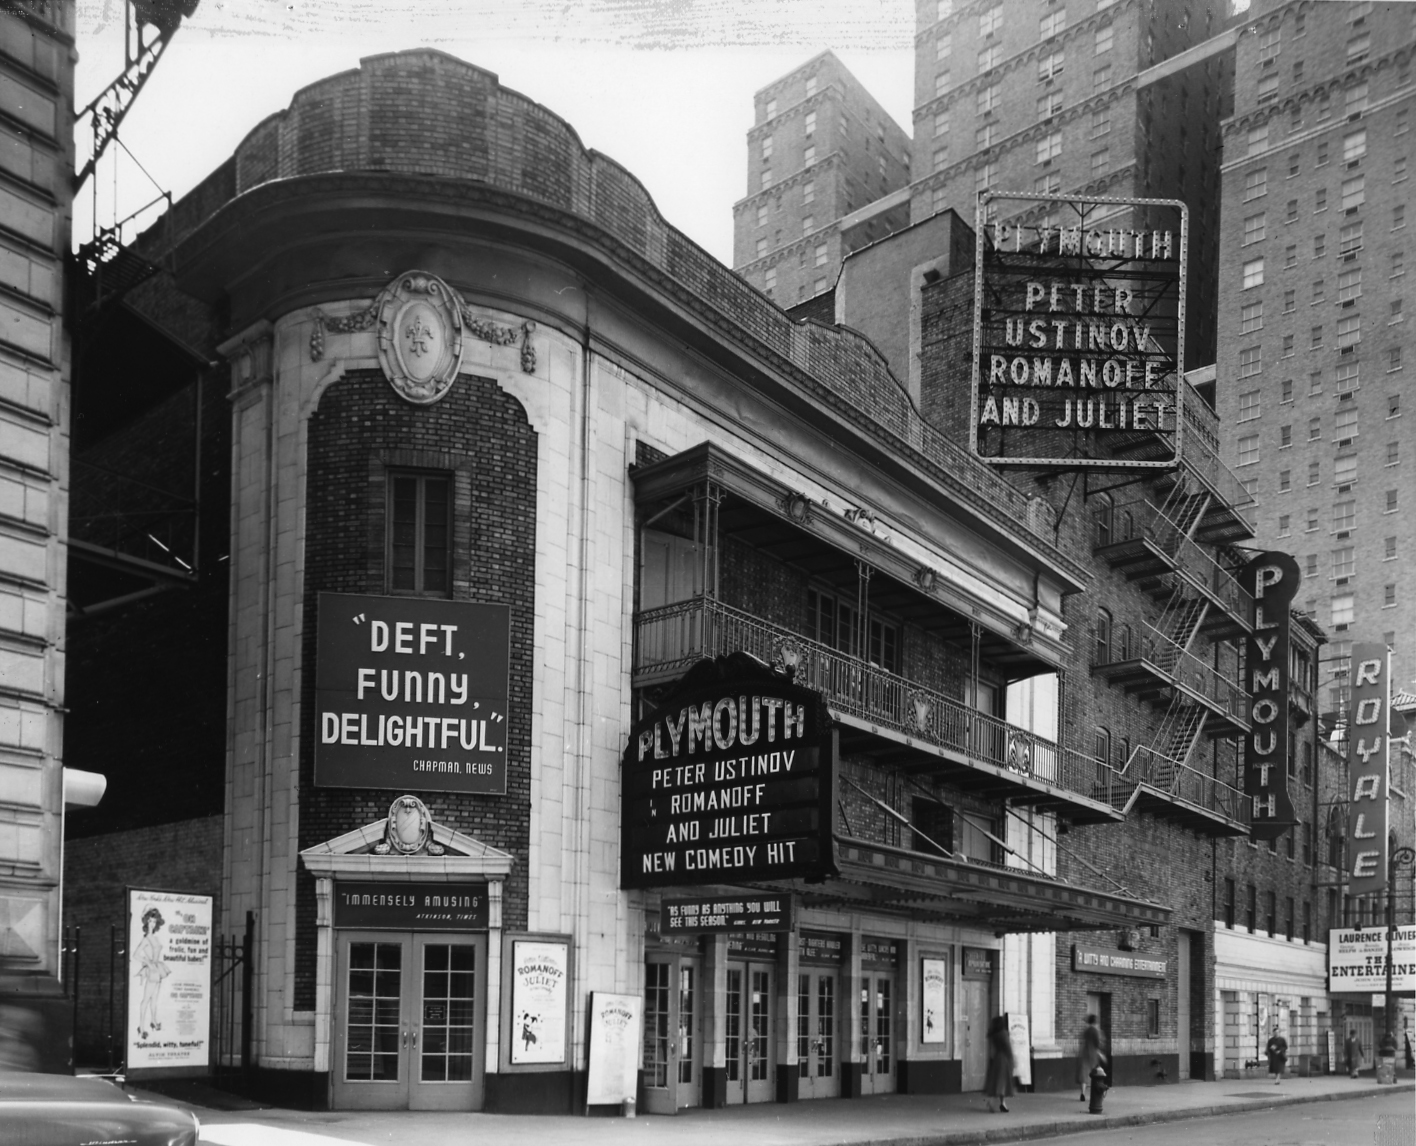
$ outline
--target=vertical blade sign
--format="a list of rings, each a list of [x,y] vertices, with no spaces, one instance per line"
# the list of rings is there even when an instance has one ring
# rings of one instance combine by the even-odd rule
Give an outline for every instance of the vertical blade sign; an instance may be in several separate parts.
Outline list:
[[[1241,584],[1252,594],[1255,604],[1253,632],[1247,637],[1245,665],[1249,680],[1251,729],[1245,739],[1245,794],[1249,798],[1252,838],[1260,840],[1277,839],[1296,825],[1294,811],[1288,791],[1290,728],[1288,701],[1290,654],[1291,605],[1302,577],[1296,560],[1286,553],[1268,552],[1255,557],[1241,572]]]
[[[1346,736],[1348,748],[1350,790],[1348,836],[1348,892],[1353,895],[1381,893],[1387,885],[1390,690],[1389,653],[1384,643],[1357,643],[1352,647],[1349,727]]]

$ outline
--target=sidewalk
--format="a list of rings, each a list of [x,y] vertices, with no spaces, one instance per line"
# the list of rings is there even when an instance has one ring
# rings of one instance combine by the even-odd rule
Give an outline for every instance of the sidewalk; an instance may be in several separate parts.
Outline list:
[[[1011,1099],[1009,1114],[988,1113],[983,1095],[917,1096],[892,1095],[852,1100],[832,1100],[686,1111],[674,1117],[600,1118],[424,1112],[305,1112],[271,1109],[230,1109],[223,1096],[192,1088],[187,1100],[203,1122],[202,1142],[218,1146],[329,1146],[410,1142],[431,1146],[475,1141],[484,1146],[617,1146],[621,1143],[642,1143],[646,1146],[707,1146],[735,1142],[767,1146],[956,1146],[987,1141],[1017,1141],[1309,1103],[1413,1092],[1412,1071],[1400,1071],[1395,1087],[1377,1086],[1370,1073],[1354,1081],[1344,1075],[1285,1079],[1281,1086],[1255,1079],[1118,1088],[1106,1094],[1104,1115],[1090,1115],[1074,1093],[1020,1094]]]

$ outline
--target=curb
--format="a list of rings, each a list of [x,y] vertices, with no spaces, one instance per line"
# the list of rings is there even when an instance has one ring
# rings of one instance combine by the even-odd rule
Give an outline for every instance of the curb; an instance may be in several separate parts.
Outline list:
[[[852,1142],[849,1146],[970,1146],[983,1142],[1014,1142],[1133,1127],[1240,1113],[1251,1113],[1282,1107],[1372,1097],[1371,1092],[1343,1092],[1315,1095],[1275,1096],[1274,1100],[1247,1100],[1183,1109],[1175,1109],[1124,1115],[1101,1115],[1098,1121],[1037,1122],[1016,1126],[1002,1125],[979,1131],[954,1131],[938,1134],[893,1137]],[[1398,1083],[1381,1089],[1381,1094],[1416,1091],[1416,1083]]]

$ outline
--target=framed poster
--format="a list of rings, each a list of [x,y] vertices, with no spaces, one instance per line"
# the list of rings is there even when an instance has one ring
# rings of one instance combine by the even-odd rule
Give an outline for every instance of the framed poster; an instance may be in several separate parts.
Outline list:
[[[510,1061],[512,1065],[564,1064],[569,1056],[566,1037],[570,942],[565,940],[515,939],[511,943],[511,1038]]]
[[[1028,1014],[1011,1012],[1006,1015],[1010,1040],[1014,1058],[1014,1074],[1021,1085],[1031,1085],[1031,1053],[1030,1020]]]
[[[635,1101],[641,1048],[642,1000],[638,995],[592,992],[586,1105],[618,1104]]]
[[[947,961],[942,958],[924,958],[921,962],[921,1043],[943,1045],[946,1040],[948,968]]]
[[[210,1074],[210,1007],[212,947],[212,897],[174,892],[127,888],[127,970],[126,1063],[130,1077],[201,1076]]]

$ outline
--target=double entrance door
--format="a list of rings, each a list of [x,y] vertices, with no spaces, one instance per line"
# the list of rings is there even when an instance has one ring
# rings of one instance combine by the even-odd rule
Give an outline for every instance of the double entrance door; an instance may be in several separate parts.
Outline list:
[[[666,954],[647,956],[645,974],[643,1071],[646,1113],[673,1114],[679,1108],[701,1106],[702,1033],[701,962],[696,956]]]
[[[338,1109],[423,1109],[476,1110],[482,1105],[485,1049],[486,935],[337,931],[334,1032],[332,1070],[334,1107]]]
[[[840,1056],[843,1049],[840,1042],[839,973],[834,969],[802,968],[798,976],[797,991],[797,1023],[798,1097],[802,1099],[836,1097],[840,1095]]]
[[[726,1102],[730,1104],[773,1101],[775,1097],[775,1065],[773,1015],[776,976],[772,964],[730,961],[726,969],[725,1023],[725,1052]]]
[[[896,1088],[894,1037],[895,984],[892,972],[864,971],[862,975],[859,1008],[860,1032],[861,1094],[893,1093]]]

